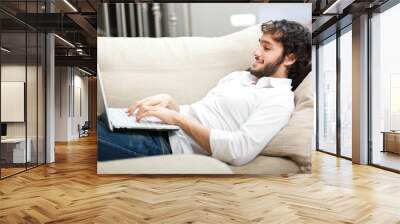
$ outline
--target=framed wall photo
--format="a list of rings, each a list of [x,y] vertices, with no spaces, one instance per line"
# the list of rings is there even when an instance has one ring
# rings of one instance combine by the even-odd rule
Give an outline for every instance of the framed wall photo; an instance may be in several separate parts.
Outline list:
[[[8,82],[2,81],[1,84],[1,122],[24,122],[24,112],[25,90],[25,82]]]
[[[97,174],[247,174],[278,175],[290,173],[311,173],[311,144],[313,137],[313,97],[307,97],[313,94],[311,67],[311,9],[311,3],[288,4],[258,3],[208,3],[166,4],[160,3],[160,7],[142,7],[146,2],[135,8],[141,13],[135,13],[134,4],[99,4],[97,50],[98,111],[97,130]],[[284,48],[294,47],[299,62],[285,62]],[[286,38],[275,38],[285,32]],[[304,102],[308,107],[295,107]],[[293,64],[289,74],[289,63]],[[129,12],[123,16],[119,12]]]

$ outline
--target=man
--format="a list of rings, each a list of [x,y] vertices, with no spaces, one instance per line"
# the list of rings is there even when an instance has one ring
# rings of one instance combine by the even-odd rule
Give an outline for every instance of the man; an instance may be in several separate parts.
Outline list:
[[[167,134],[160,132],[133,131],[125,133],[113,133],[108,131],[105,125],[100,122],[99,135],[99,161],[105,160],[154,155],[186,153],[195,153],[207,155],[233,165],[244,165],[256,157],[278,131],[286,125],[294,108],[294,95],[292,91],[298,86],[310,70],[311,44],[311,35],[307,28],[295,22],[280,20],[261,24],[263,34],[259,40],[259,46],[254,52],[254,62],[247,71],[239,71],[233,72],[221,79],[218,83],[203,99],[190,105],[179,105],[174,98],[166,94],[155,95],[136,102],[128,108],[129,117],[135,113],[138,121],[147,116],[154,116],[166,123],[178,125],[181,130]]]

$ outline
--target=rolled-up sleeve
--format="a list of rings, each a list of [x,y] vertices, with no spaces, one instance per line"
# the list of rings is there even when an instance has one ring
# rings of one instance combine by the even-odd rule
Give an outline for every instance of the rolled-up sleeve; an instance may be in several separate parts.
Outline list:
[[[269,142],[287,123],[293,110],[291,107],[276,105],[266,105],[264,106],[260,106],[254,111],[243,125],[236,131],[231,131],[215,129],[210,129],[210,144],[212,155],[212,157],[236,166],[240,166],[245,164],[254,159],[263,149]]]

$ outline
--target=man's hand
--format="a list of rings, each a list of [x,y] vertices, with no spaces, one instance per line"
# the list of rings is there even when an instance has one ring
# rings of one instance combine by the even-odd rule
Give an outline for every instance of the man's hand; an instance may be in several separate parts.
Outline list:
[[[183,116],[182,115],[175,111],[161,106],[142,106],[138,111],[136,115],[136,119],[138,122],[143,118],[148,116],[152,116],[156,117],[165,123],[175,125],[177,125],[179,116]]]
[[[128,115],[129,116],[133,115],[136,110],[140,110],[143,106],[154,106],[167,108],[175,111],[179,112],[179,106],[176,101],[176,100],[171,97],[170,95],[166,94],[159,94],[157,95],[148,97],[144,99],[135,102],[129,107],[127,111]]]
[[[152,116],[156,117],[161,120],[165,123],[179,126],[183,131],[191,137],[205,150],[211,155],[211,147],[209,142],[210,136],[210,129],[200,124],[199,122],[189,118],[173,110],[164,107],[158,106],[144,106],[137,112],[136,116],[137,122],[144,117],[148,116]]]

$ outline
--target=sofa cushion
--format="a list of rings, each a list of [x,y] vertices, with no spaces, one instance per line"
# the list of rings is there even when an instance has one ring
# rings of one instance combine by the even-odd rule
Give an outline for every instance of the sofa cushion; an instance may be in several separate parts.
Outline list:
[[[189,104],[202,98],[217,82],[222,77],[233,71],[247,69],[253,59],[252,53],[258,45],[258,39],[261,33],[259,24],[226,36],[212,38],[204,37],[152,38],[118,38],[98,37],[98,60],[104,83],[105,92],[109,105],[115,107],[125,107],[135,100],[159,93],[168,93],[175,97],[180,104]],[[310,168],[310,154],[313,120],[313,103],[306,80],[312,79],[308,76],[295,92],[295,99],[296,107],[287,127],[282,130],[270,143],[265,149],[262,154],[270,156],[286,156],[302,166],[302,171]],[[149,173],[154,172],[148,165]],[[261,161],[258,157],[254,162]],[[268,164],[261,165],[259,166],[268,166]],[[305,137],[299,139],[300,135]]]
[[[233,173],[229,166],[222,162],[211,157],[200,155],[192,155],[165,155],[144,157],[102,162],[98,161],[97,164],[97,173],[100,174],[231,174]]]
[[[299,166],[291,160],[289,159],[277,157],[261,156],[257,156],[252,162],[247,164],[243,166],[231,166],[231,168],[235,174],[253,174],[274,175],[282,175],[295,174],[300,171]]]
[[[139,38],[105,37],[98,37],[98,61],[104,82],[104,87],[108,103],[113,107],[125,107],[134,101],[154,94],[163,93],[171,94],[181,104],[187,104],[192,103],[204,97],[209,90],[215,86],[219,79],[234,71],[247,69],[253,60],[252,51],[257,47],[259,38],[261,33],[259,24],[222,37],[186,37],[164,38]]]
[[[310,172],[311,168],[311,152],[314,121],[313,122],[314,114],[314,104],[312,82],[312,76],[310,73],[298,87],[295,91],[295,109],[288,123],[270,142],[264,149],[261,154],[267,156],[271,156],[288,157],[298,164],[301,172]]]

